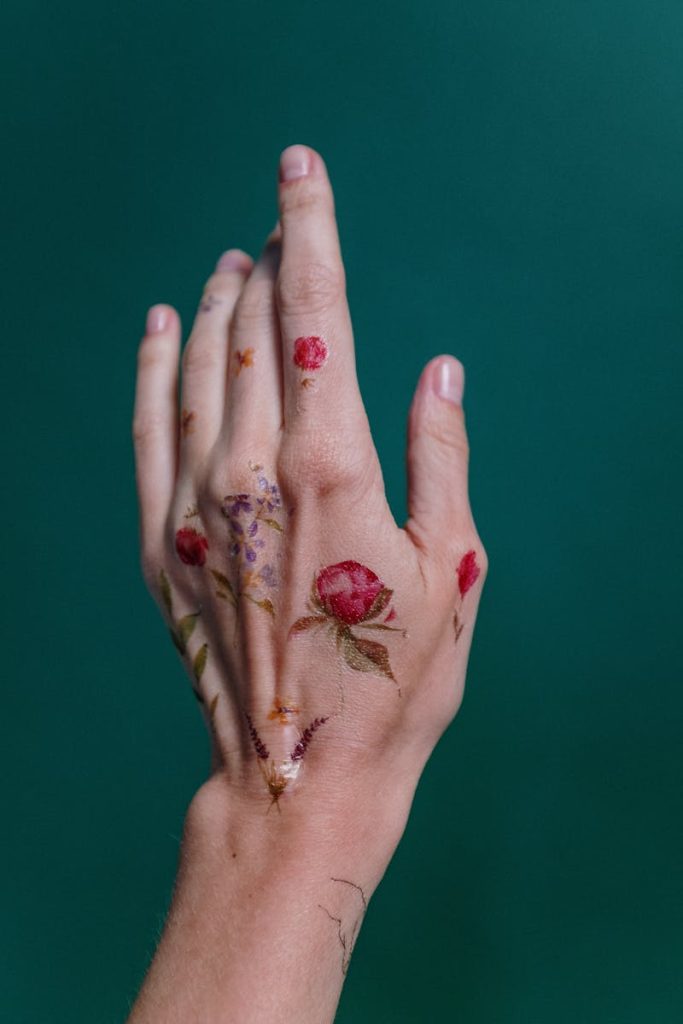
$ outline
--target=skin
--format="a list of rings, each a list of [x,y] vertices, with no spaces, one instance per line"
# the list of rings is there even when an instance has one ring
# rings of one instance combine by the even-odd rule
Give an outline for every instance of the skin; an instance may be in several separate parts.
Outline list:
[[[206,286],[182,359],[180,318],[171,306],[152,306],[139,352],[134,428],[144,576],[170,627],[198,612],[183,658],[204,712],[212,744],[212,771],[187,810],[175,894],[161,941],[130,1017],[130,1024],[253,1022],[316,1024],[332,1021],[356,936],[369,901],[403,833],[417,782],[433,747],[460,707],[476,611],[486,571],[486,557],[474,524],[467,493],[468,448],[462,407],[463,367],[450,355],[428,362],[417,384],[408,423],[409,520],[399,528],[390,512],[355,373],[353,338],[331,188],[321,155],[306,147],[293,145],[280,156],[279,220],[256,263],[239,249],[224,254]],[[334,621],[291,635],[291,625],[307,614],[312,582],[322,568],[350,559],[370,568],[392,592],[390,630],[350,629],[384,646],[395,681],[378,671],[353,669],[342,656]],[[212,567],[240,584],[246,565],[228,554],[228,524],[221,505],[228,494],[259,494],[256,465],[282,494],[281,529],[258,525],[266,544],[257,557],[277,565],[277,584],[268,591],[271,611],[240,595],[235,602],[219,596]],[[270,765],[286,764],[307,726],[314,723],[293,778],[275,799],[266,782]],[[189,524],[207,539],[205,565],[187,565],[175,553],[175,533]],[[293,361],[295,341],[303,336],[324,338],[328,356],[318,370],[304,372]],[[458,588],[458,564],[472,550],[480,573],[463,597]],[[199,680],[193,670],[193,659],[205,644],[206,663]],[[162,569],[172,596],[171,613],[160,585]],[[250,720],[262,746],[255,745]]]

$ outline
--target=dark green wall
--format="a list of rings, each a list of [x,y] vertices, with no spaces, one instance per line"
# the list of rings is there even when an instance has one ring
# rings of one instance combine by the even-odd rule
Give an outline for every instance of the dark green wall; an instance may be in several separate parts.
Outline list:
[[[275,218],[274,167],[281,147],[306,142],[325,154],[336,189],[364,391],[396,516],[404,517],[403,424],[416,374],[429,355],[450,349],[467,364],[474,506],[492,566],[478,627],[464,708],[427,767],[407,834],[366,921],[338,1016],[342,1024],[452,1021],[461,1024],[673,1024],[683,1019],[683,899],[680,465],[683,310],[683,5],[677,0],[481,0],[361,3],[71,2],[8,0],[2,19],[4,270],[4,540],[4,690],[0,733],[5,797],[0,872],[4,886],[0,1018],[13,1024],[114,1024],[123,1018],[154,945],[172,881],[183,808],[205,772],[206,738],[189,689],[138,574],[132,461],[129,439],[135,349],[148,303],[172,301],[188,321],[213,260],[229,245],[256,251]]]

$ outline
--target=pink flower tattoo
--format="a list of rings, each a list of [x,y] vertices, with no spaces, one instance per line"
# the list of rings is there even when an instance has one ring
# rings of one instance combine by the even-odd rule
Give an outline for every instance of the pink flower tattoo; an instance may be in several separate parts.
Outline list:
[[[349,560],[321,568],[315,576],[308,604],[310,614],[297,619],[290,628],[290,637],[313,628],[327,626],[335,637],[337,646],[346,664],[354,670],[384,676],[396,682],[385,645],[359,635],[351,630],[352,626],[362,629],[398,632],[405,636],[405,630],[386,624],[395,618],[395,612],[391,605],[393,593],[372,570],[358,562]],[[383,621],[376,621],[384,615]]]

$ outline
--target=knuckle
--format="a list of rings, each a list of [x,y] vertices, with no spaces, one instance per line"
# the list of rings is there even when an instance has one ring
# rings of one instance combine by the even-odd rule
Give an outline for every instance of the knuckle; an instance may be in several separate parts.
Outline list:
[[[288,183],[281,191],[281,216],[285,219],[291,215],[305,215],[311,213],[326,212],[331,209],[333,202],[332,196],[329,189],[313,178],[302,178]]]
[[[151,440],[159,436],[167,427],[167,420],[161,415],[151,410],[143,412],[140,412],[135,414],[132,424],[132,435],[134,443],[138,447],[143,447]]]
[[[425,435],[438,446],[450,452],[456,452],[468,461],[469,456],[469,445],[461,410],[455,410],[455,416],[441,417],[428,421],[423,428]]]
[[[235,315],[235,319],[237,330],[241,322],[249,326],[269,321],[272,317],[274,309],[274,298],[273,285],[266,281],[254,282],[243,292],[237,304]]]
[[[207,340],[194,337],[189,340],[183,353],[182,362],[182,371],[185,376],[192,376],[198,373],[217,372],[221,370],[224,359],[224,353],[220,344],[207,343]]]
[[[209,467],[198,489],[198,501],[200,508],[213,509],[220,507],[226,496],[237,494],[253,494],[257,488],[257,471],[266,463],[264,459],[254,459],[233,454],[227,459],[215,460]]]
[[[165,339],[154,336],[148,336],[140,344],[137,357],[138,369],[141,372],[158,369],[166,364],[168,356],[168,348]]]
[[[316,261],[309,261],[299,264],[289,265],[283,264],[277,283],[277,294],[280,310],[285,314],[295,314],[303,312],[320,313],[333,308],[343,297],[345,289],[345,276],[342,264],[332,265]]]
[[[351,491],[363,487],[369,472],[369,460],[363,446],[350,444],[331,434],[316,432],[315,434],[295,435],[290,443],[283,445],[278,462],[278,475],[290,490],[309,492],[322,496],[337,491]]]

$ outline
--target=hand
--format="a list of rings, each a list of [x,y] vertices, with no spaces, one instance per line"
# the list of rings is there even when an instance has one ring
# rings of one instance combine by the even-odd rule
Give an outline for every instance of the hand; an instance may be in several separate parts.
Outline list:
[[[236,249],[225,254],[207,283],[182,361],[182,399],[176,403],[181,324],[170,306],[153,306],[140,352],[134,428],[144,574],[184,662],[213,739],[213,779],[197,800],[199,820],[220,813],[263,843],[279,844],[285,834],[308,849],[314,844],[326,878],[353,875],[366,901],[401,834],[421,768],[461,703],[467,658],[487,562],[467,501],[468,450],[462,409],[463,369],[454,357],[438,356],[423,370],[411,407],[408,435],[409,520],[401,529],[392,518],[356,378],[353,338],[330,184],[320,155],[297,145],[282,155],[279,190],[280,220],[257,263]]]
[[[237,249],[224,254],[206,287],[183,358],[182,402],[176,403],[180,325],[173,309],[155,306],[140,350],[135,432],[145,578],[168,623],[210,727],[216,769],[231,787],[245,791],[259,814],[273,803],[286,815],[304,801],[308,811],[357,793],[359,781],[398,770],[418,771],[461,702],[467,657],[485,566],[485,556],[472,519],[467,496],[467,444],[462,409],[463,369],[453,357],[438,357],[425,368],[409,415],[409,520],[401,530],[392,519],[355,374],[353,340],[331,190],[321,156],[304,147],[291,147],[283,163],[280,187],[280,221],[257,264]]]

